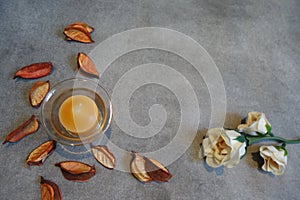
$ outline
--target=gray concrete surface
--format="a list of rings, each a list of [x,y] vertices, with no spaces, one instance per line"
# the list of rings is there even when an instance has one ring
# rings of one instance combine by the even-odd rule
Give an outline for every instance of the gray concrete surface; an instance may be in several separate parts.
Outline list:
[[[0,58],[0,100],[0,131],[2,139],[30,115],[35,114],[40,118],[40,109],[31,108],[28,101],[28,92],[34,80],[12,80],[15,72],[22,66],[36,62],[53,61],[55,68],[51,75],[39,80],[50,80],[51,84],[76,76],[76,56],[78,51],[89,52],[101,42],[112,35],[129,29],[143,27],[164,27],[184,33],[200,43],[209,53],[216,63],[223,79],[227,97],[227,112],[225,126],[234,128],[249,111],[255,110],[264,112],[273,126],[274,133],[286,138],[299,138],[300,88],[299,78],[300,72],[300,0],[274,0],[252,1],[225,0],[149,1],[123,1],[113,0],[107,1],[87,0],[73,1],[69,0],[55,1],[22,0],[10,1],[0,0]],[[101,83],[111,94],[114,86],[120,77],[134,66],[146,63],[155,62],[167,64],[183,74],[194,88],[198,98],[202,116],[199,131],[192,144],[180,158],[167,167],[174,174],[169,183],[160,184],[156,183],[141,184],[128,173],[116,170],[112,171],[103,168],[90,156],[76,156],[68,154],[60,146],[41,167],[26,168],[24,162],[28,153],[36,146],[49,138],[42,126],[38,133],[24,138],[21,142],[11,145],[0,145],[1,172],[0,177],[0,191],[2,200],[21,199],[40,199],[40,191],[38,181],[39,176],[55,181],[60,187],[64,199],[225,199],[300,199],[299,188],[300,183],[299,166],[300,145],[291,145],[286,148],[289,152],[286,172],[281,176],[274,176],[259,170],[255,154],[258,150],[258,146],[250,147],[247,154],[236,168],[231,169],[221,168],[214,170],[205,165],[203,161],[198,159],[199,144],[208,126],[210,113],[209,105],[210,97],[202,77],[197,73],[193,67],[183,59],[170,53],[154,50],[142,50],[124,55],[114,62],[105,73],[101,75]],[[128,136],[113,122],[111,128],[111,141],[123,149],[134,149],[139,152],[153,151],[167,145],[175,135],[180,119],[180,107],[172,91],[158,85],[147,85],[140,88],[133,94],[130,105],[131,118],[140,125],[147,125],[150,121],[148,110],[150,106],[157,103],[163,105],[168,113],[168,118],[165,126],[155,137],[144,140]],[[76,183],[65,180],[54,163],[67,159],[74,159],[96,165],[97,175],[86,183]],[[96,43],[87,45],[73,42],[69,43],[65,41],[62,31],[65,26],[73,21],[84,21],[96,28],[92,36]]]

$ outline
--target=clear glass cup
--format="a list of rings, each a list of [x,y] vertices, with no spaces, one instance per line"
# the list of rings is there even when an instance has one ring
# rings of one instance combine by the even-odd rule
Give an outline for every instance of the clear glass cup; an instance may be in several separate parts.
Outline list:
[[[91,143],[96,140],[103,136],[109,127],[112,119],[112,105],[111,100],[106,90],[100,85],[97,82],[87,79],[74,78],[65,80],[53,86],[45,98],[41,107],[42,123],[46,129],[48,134],[51,138],[59,143],[66,145],[75,146],[87,144]],[[64,128],[60,122],[59,117],[59,110],[62,103],[68,98],[75,95],[85,95],[94,100],[98,108],[100,116],[99,121],[94,129],[88,133],[83,135],[77,134],[73,134]]]

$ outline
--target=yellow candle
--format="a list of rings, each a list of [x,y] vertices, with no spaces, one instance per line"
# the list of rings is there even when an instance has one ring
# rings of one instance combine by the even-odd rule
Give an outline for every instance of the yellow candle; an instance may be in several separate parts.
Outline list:
[[[72,133],[77,134],[87,134],[95,128],[100,119],[100,114],[99,116],[98,108],[95,102],[95,101],[88,97],[83,95],[75,95],[68,98],[64,101],[60,107],[59,112],[59,118],[60,122],[65,129]]]

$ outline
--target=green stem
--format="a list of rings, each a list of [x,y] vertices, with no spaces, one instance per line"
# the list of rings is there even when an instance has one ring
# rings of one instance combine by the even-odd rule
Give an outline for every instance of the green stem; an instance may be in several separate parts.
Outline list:
[[[250,136],[246,136],[247,141],[248,139],[248,144],[249,146],[255,143],[259,143],[258,142],[269,140],[267,141],[275,141],[282,142],[288,144],[296,144],[300,143],[300,139],[296,140],[288,140],[281,137],[273,136],[264,136],[260,137]]]

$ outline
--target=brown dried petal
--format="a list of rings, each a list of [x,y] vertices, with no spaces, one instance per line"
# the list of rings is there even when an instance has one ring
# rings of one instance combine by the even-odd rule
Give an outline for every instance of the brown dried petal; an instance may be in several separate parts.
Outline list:
[[[17,77],[19,77],[27,79],[33,79],[43,77],[48,75],[51,73],[52,67],[53,67],[51,62],[44,62],[40,63],[35,63],[24,67],[17,71],[14,77],[14,79]]]
[[[50,89],[50,85],[49,81],[37,81],[32,87],[30,91],[29,96],[30,104],[34,107],[38,107],[42,102],[45,97],[49,91]]]
[[[144,183],[151,181],[152,179],[148,174],[145,167],[145,159],[137,153],[136,152],[132,152],[133,154],[133,158],[130,165],[130,168],[132,175],[140,181]]]
[[[40,184],[41,192],[41,196],[42,200],[61,200],[62,198],[60,190],[57,184],[51,181],[47,180],[42,177],[41,178]]]
[[[79,27],[85,29],[90,33],[94,31],[94,28],[87,24],[83,22],[75,22],[71,24],[66,27],[67,28],[77,28]]]
[[[91,37],[89,32],[85,29],[81,27],[77,26],[79,27],[68,27],[64,29],[64,33],[66,36],[67,37],[75,41],[81,42],[84,43],[92,43],[94,42]]]
[[[91,166],[87,164],[81,162],[75,161],[66,161],[55,164],[55,166],[60,167],[63,175],[67,180],[75,181],[80,182],[85,182],[95,175],[96,171],[94,166]]]
[[[93,62],[85,53],[81,52],[79,52],[78,55],[77,60],[79,68],[85,72],[89,74],[97,77],[98,79],[99,75],[99,74]]]
[[[4,142],[2,143],[4,144],[8,142],[17,142],[23,138],[24,137],[37,131],[39,126],[39,124],[37,119],[34,114],[31,117],[22,124],[16,129],[6,136],[6,138]]]
[[[94,156],[97,161],[105,167],[109,169],[114,169],[115,165],[115,158],[113,154],[108,150],[107,146],[102,146],[100,145],[96,146],[92,146],[91,144],[91,149]]]
[[[26,160],[26,163],[31,166],[33,165],[37,165],[39,166],[43,164],[43,163],[50,154],[55,150],[56,146],[56,142],[52,140],[45,142],[39,146],[34,149],[28,156]]]
[[[170,179],[172,178],[172,174],[170,173],[168,169],[159,162],[156,160],[145,157],[144,156],[145,164],[145,168],[149,176],[154,180],[160,182],[166,182]]]

